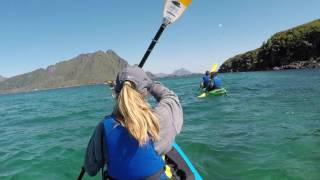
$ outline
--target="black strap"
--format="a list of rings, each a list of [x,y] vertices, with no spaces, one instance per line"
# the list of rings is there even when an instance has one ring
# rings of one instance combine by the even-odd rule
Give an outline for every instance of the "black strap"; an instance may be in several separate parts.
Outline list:
[[[81,171],[77,179],[78,180],[82,180],[82,178],[85,172],[85,168],[83,167],[82,166]]]
[[[142,179],[145,180],[159,180],[161,176],[164,172],[165,166],[164,168],[160,168],[162,169],[153,175],[149,176],[145,178]]]
[[[105,159],[104,150],[103,146],[104,146],[103,140],[104,134],[104,128],[102,125],[101,140],[101,150],[102,160],[103,164],[101,168],[101,176],[102,180],[106,179],[105,178],[104,167],[106,162]]]
[[[165,167],[163,168],[161,168],[161,170],[154,174],[150,176],[140,179],[141,180],[159,180],[161,176],[165,171],[164,172]],[[105,176],[105,180],[119,180],[110,176],[106,173]]]

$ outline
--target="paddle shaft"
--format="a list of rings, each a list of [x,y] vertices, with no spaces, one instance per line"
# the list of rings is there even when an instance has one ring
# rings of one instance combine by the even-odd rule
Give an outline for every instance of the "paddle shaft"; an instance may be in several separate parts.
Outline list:
[[[141,68],[143,67],[146,61],[160,37],[163,32],[168,24],[172,23],[171,21],[170,23],[168,19],[164,19],[164,21],[161,25],[152,41],[144,55],[140,62],[138,66]],[[85,172],[84,166],[83,168],[82,166],[81,171],[78,177],[78,180],[81,180]],[[102,167],[102,174],[104,173]],[[188,4],[192,1],[189,2]],[[102,151],[103,153],[103,150]]]
[[[81,171],[79,175],[77,180],[81,180],[85,172],[84,166],[83,168],[82,166]]]
[[[154,47],[158,41],[162,33],[166,27],[166,24],[162,23],[154,38],[148,48],[139,64],[139,67],[142,68],[150,54]]]
[[[154,47],[158,41],[162,33],[165,29],[167,25],[164,23],[162,23],[154,38],[148,48],[139,64],[139,67],[142,68],[150,54]],[[81,180],[85,172],[85,170],[83,166],[81,170],[81,171],[78,177],[78,180]]]

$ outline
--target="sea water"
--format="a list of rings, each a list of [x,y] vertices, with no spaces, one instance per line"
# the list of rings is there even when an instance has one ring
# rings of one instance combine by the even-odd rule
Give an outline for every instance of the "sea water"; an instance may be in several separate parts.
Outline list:
[[[162,79],[161,82],[178,94],[184,109],[184,126],[181,134],[175,139],[198,170],[204,179],[320,179],[320,70],[291,70],[285,71],[234,73],[220,74],[224,87],[228,90],[228,96],[198,98],[201,76]],[[111,113],[114,103],[111,90],[106,85],[97,85],[5,95],[0,95],[0,179],[60,179],[76,179],[83,163],[85,150],[90,137],[96,125],[102,120],[104,116]],[[95,178],[91,178],[86,175],[83,179],[100,179],[100,173]]]

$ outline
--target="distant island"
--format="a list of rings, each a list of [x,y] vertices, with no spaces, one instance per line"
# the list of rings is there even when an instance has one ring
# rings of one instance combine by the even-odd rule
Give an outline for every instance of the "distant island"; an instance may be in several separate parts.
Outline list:
[[[198,74],[200,73],[193,73],[190,71],[184,68],[179,68],[181,69],[176,70],[169,74],[162,73],[154,74],[154,77],[157,78],[163,78],[174,77],[189,76]]]
[[[6,80],[7,78],[0,75],[0,82]]]
[[[0,94],[8,93],[23,92],[37,90],[76,86],[92,84],[103,83],[109,80],[114,80],[118,72],[122,69],[128,65],[127,61],[118,56],[114,51],[110,50],[105,52],[103,51],[98,51],[93,53],[81,54],[74,58],[70,60],[57,63],[57,64],[48,66],[46,69],[41,68],[31,72],[9,78],[4,80],[0,82]]]
[[[285,31],[281,32],[275,34],[265,42],[264,42],[260,48],[247,52],[243,54],[237,55],[225,61],[220,67],[219,72],[238,72],[249,71],[272,70],[293,69],[316,68],[320,68],[320,19],[313,21],[296,27]]]

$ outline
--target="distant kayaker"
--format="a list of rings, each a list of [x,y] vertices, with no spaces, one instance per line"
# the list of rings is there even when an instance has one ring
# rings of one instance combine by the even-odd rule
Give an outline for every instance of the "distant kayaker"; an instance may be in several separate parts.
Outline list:
[[[180,133],[183,123],[183,111],[177,95],[159,83],[151,81],[144,71],[136,66],[124,68],[117,76],[114,89],[115,93],[116,103],[112,114],[105,117],[97,126],[90,140],[86,151],[85,162],[85,171],[91,176],[95,176],[101,168],[106,167],[108,177],[111,179],[131,180],[148,178],[153,179],[167,179],[164,170],[164,160],[160,157],[171,150],[176,135]],[[144,98],[147,94],[151,94],[158,102],[153,109]]]
[[[220,78],[217,77],[218,71],[218,64],[213,64],[213,65],[210,72],[210,80],[206,89],[207,91],[211,91],[213,90],[222,88],[222,84]]]
[[[204,76],[202,77],[202,81],[200,85],[200,88],[207,88],[210,81],[210,72],[208,71],[206,71]]]
[[[218,77],[217,76],[218,73],[215,71],[214,71],[210,73],[210,80],[208,84],[207,91],[216,90],[214,89],[219,89],[223,86],[222,85],[220,78]]]

